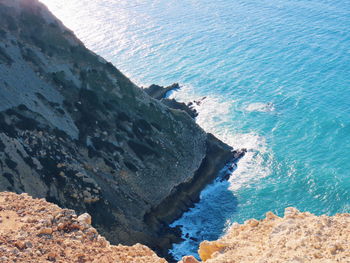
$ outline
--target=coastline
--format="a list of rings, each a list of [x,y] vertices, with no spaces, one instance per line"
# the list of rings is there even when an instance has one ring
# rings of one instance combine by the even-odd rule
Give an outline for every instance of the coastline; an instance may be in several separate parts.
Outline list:
[[[92,226],[91,216],[85,213],[78,216],[73,210],[63,209],[43,199],[32,198],[27,194],[18,194],[7,192],[0,192],[0,231],[2,239],[0,246],[2,252],[0,256],[1,262],[72,262],[110,263],[114,262],[127,263],[168,263],[165,259],[158,257],[154,252],[144,245],[138,244],[132,246],[112,245]],[[259,220],[251,219],[242,224],[234,224],[223,237],[214,241],[203,241],[199,247],[200,262],[190,254],[185,256],[177,263],[197,263],[201,262],[214,263],[232,262],[233,259],[243,263],[270,262],[271,260],[278,262],[347,262],[350,256],[349,234],[350,214],[338,214],[334,216],[317,216],[308,212],[301,212],[294,208],[290,207],[285,209],[284,216],[279,217],[271,212],[266,212],[266,218]]]
[[[113,244],[121,243],[129,246],[139,242],[149,246],[162,255],[167,255],[172,243],[180,240],[180,234],[168,226],[196,202],[202,189],[217,176],[219,171],[229,161],[244,155],[204,131],[194,120],[196,114],[188,105],[163,98],[170,89],[156,95],[161,101],[151,97],[138,87],[109,62],[87,49],[80,40],[48,11],[46,7],[36,1],[14,0],[1,3],[1,16],[4,21],[0,26],[5,35],[2,53],[6,60],[0,67],[0,73],[9,88],[15,89],[12,94],[0,89],[2,106],[0,113],[0,146],[5,156],[0,171],[4,176],[0,178],[0,191],[25,192],[35,197],[43,198],[60,206],[91,214],[94,227]],[[14,144],[20,148],[16,152]],[[20,74],[21,78],[12,77]],[[58,40],[61,44],[55,45]]]
[[[208,63],[196,64],[208,77],[198,78],[212,90],[208,92],[194,83],[187,83],[182,93],[168,95],[181,87],[176,83],[165,88],[154,84],[143,90],[110,63],[89,50],[66,28],[36,0],[3,0],[0,4],[0,163],[0,233],[3,239],[0,245],[0,262],[35,261],[74,262],[166,263],[165,257],[170,263],[219,263],[236,261],[249,263],[284,262],[347,262],[350,258],[350,220],[346,171],[341,173],[346,158],[331,159],[332,134],[338,134],[343,143],[347,138],[346,123],[337,121],[329,123],[330,133],[318,133],[325,141],[316,141],[323,152],[306,143],[311,137],[306,135],[303,141],[293,137],[299,129],[291,119],[281,117],[286,113],[278,102],[266,97],[252,95],[266,91],[263,86],[251,84],[244,71],[239,77],[243,82],[241,87],[233,81],[231,98],[226,92],[222,101],[215,93],[225,81],[209,86],[210,78],[217,77],[215,70],[207,70]],[[258,126],[270,120],[294,128],[284,130],[292,142],[305,144],[299,150],[285,140],[277,151],[273,151],[281,142],[269,136],[271,129],[274,135],[283,131],[276,126]],[[252,88],[245,90],[249,98],[240,102],[235,97],[246,85]],[[302,170],[300,166],[312,169],[311,160],[319,164],[316,175]],[[335,110],[323,115],[326,122],[340,116]],[[251,64],[252,81],[261,72]],[[158,81],[175,80],[170,74]],[[222,72],[229,65],[223,56]],[[278,87],[281,97],[288,89]],[[185,61],[178,70],[192,65]],[[284,101],[286,111],[292,110],[289,104]],[[186,88],[194,92],[193,97],[187,93]],[[144,68],[153,73],[146,62]],[[284,44],[276,41],[277,49]],[[342,127],[335,130],[333,123]],[[240,35],[242,41],[250,38]],[[138,68],[138,62],[129,64]],[[310,127],[303,125],[311,135]],[[252,124],[240,126],[239,122]],[[309,160],[307,153],[315,156]],[[165,65],[154,63],[157,68]],[[235,164],[245,155],[238,166]],[[244,61],[252,62],[249,56]],[[172,41],[177,47],[180,42]],[[318,102],[316,94],[311,95]],[[318,110],[325,109],[319,104]]]
[[[230,146],[218,139],[212,133],[207,133],[207,149],[206,154],[199,168],[191,180],[178,185],[171,195],[166,198],[162,203],[145,215],[145,220],[150,227],[160,232],[167,238],[160,244],[149,246],[156,251],[161,251],[161,255],[165,257],[169,262],[175,262],[168,250],[171,248],[173,243],[178,243],[182,241],[181,236],[182,234],[180,229],[170,227],[169,225],[178,219],[198,202],[200,194],[204,188],[215,180],[219,176],[219,172],[229,163],[235,164],[246,154],[246,149],[233,150]],[[167,94],[172,91],[181,89],[178,83],[166,87],[159,86],[154,84],[149,87],[144,89],[149,95],[159,100],[163,103],[166,102]],[[194,119],[200,114],[195,109],[191,107],[191,103],[186,104],[172,99],[172,103],[173,107],[166,105],[174,109],[185,111],[188,115]],[[230,175],[226,174],[221,180],[228,180]],[[159,221],[163,225],[163,229],[159,227]]]

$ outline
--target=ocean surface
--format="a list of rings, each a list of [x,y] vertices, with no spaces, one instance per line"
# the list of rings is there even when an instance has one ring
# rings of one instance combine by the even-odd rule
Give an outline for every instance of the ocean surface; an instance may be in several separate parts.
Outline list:
[[[350,211],[350,0],[196,0],[114,0],[42,0],[89,48],[109,60],[140,86],[147,86],[153,83],[167,85],[178,82],[182,85],[182,89],[170,95],[182,101],[200,101],[198,123],[235,148],[248,148],[248,153],[239,163],[228,182],[215,182],[202,192],[200,202],[173,225],[182,225],[185,242],[174,246],[172,252],[179,257],[185,254],[196,254],[198,243],[203,240],[213,240],[222,235],[232,222],[241,223],[250,218],[262,219],[268,210],[283,216],[284,207],[292,206],[318,214],[332,214]]]

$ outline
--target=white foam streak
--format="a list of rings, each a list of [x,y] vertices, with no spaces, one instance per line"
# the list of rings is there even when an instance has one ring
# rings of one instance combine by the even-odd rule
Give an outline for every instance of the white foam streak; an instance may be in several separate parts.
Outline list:
[[[273,104],[271,103],[267,103],[255,102],[257,103],[253,103],[249,104],[246,108],[246,111],[253,112],[271,112],[275,110],[275,108]]]

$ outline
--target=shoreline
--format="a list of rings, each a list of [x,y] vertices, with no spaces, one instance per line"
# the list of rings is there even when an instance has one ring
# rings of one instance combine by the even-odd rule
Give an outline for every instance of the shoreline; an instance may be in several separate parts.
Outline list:
[[[112,243],[130,245],[142,243],[156,250],[159,254],[169,256],[168,251],[174,241],[179,241],[180,233],[169,227],[170,223],[180,216],[197,201],[203,188],[217,176],[220,169],[232,158],[243,155],[243,151],[236,151],[212,135],[207,133],[195,122],[196,112],[188,105],[164,98],[168,92],[179,85],[175,85],[163,91],[155,89],[156,99],[148,95],[109,62],[92,52],[43,5],[35,0],[31,0],[30,6],[26,0],[8,0],[0,4],[0,13],[5,22],[0,24],[0,28],[5,36],[2,40],[5,46],[2,51],[6,63],[0,69],[0,74],[8,86],[14,89],[13,94],[0,89],[1,102],[10,102],[0,113],[0,148],[5,155],[0,170],[5,176],[0,178],[0,191],[25,192],[35,197],[43,198],[62,207],[73,209],[79,213],[91,213],[94,227]],[[20,150],[13,150],[14,143]],[[58,40],[62,45],[56,46]]]
[[[183,216],[183,214],[199,202],[199,197],[202,191],[211,183],[220,176],[220,171],[230,164],[235,165],[246,154],[246,149],[233,150],[232,147],[223,142],[210,133],[207,133],[207,151],[201,165],[189,182],[183,183],[176,187],[176,191],[154,209],[145,215],[145,219],[151,227],[155,228],[159,219],[165,225],[163,229],[164,235],[168,237],[170,242],[163,244],[158,247],[150,247],[157,251],[161,250],[161,254],[170,262],[175,262],[169,251],[174,243],[181,243],[182,239],[182,230],[176,227],[170,227],[171,224]],[[159,86],[154,84],[144,90],[150,95],[164,103],[167,99],[167,93],[180,89],[179,83],[166,87]],[[195,120],[199,113],[191,106],[196,102],[191,102],[187,104],[172,99],[175,110],[179,109],[184,111]],[[234,172],[229,167],[224,175],[222,176],[221,181],[228,180],[230,175],[228,172]]]

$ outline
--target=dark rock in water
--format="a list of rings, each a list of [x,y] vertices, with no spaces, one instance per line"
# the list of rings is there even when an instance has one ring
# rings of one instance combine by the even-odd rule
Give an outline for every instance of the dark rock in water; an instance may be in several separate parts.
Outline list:
[[[234,158],[238,160],[239,159],[243,157],[247,151],[247,149],[245,148],[244,148],[234,151]]]
[[[145,92],[152,97],[158,100],[160,100],[164,98],[166,98],[167,93],[171,91],[180,89],[180,87],[178,83],[175,83],[170,86],[166,87],[164,87],[153,84],[149,87],[144,89]]]
[[[221,181],[226,181],[230,179],[231,173],[225,173],[222,177],[220,181],[223,182]]]
[[[159,100],[164,104],[170,108],[184,111],[190,116],[195,119],[198,115],[198,113],[193,107],[193,103],[191,102],[187,104],[180,102],[179,102],[174,99],[170,99],[166,98],[166,96],[169,91],[181,89],[178,83],[175,83],[170,86],[166,87],[164,87],[153,84],[149,87],[144,89],[148,95],[149,95],[154,98]]]
[[[244,147],[243,149],[241,149],[233,151],[233,159],[228,163],[224,169],[223,174],[221,174],[220,178],[220,182],[229,180],[232,174],[237,167],[237,162],[244,156],[247,151]]]
[[[198,115],[198,113],[195,109],[191,107],[187,104],[179,102],[174,99],[162,99],[161,102],[170,108],[184,111],[190,116],[193,118],[196,118]]]
[[[0,5],[0,31],[5,32],[6,38],[1,38],[0,81],[0,191],[26,192],[35,197],[42,197],[63,207],[74,209],[79,213],[87,212],[92,215],[94,225],[110,242],[131,245],[139,242],[148,245],[162,255],[166,255],[173,242],[180,241],[180,231],[167,226],[198,200],[200,191],[217,176],[218,171],[230,160],[241,157],[242,153],[236,152],[210,134],[206,134],[185,111],[170,108],[157,99],[164,98],[165,92],[156,87],[150,89],[155,99],[134,84],[110,63],[90,51],[41,4],[36,0],[1,0]],[[179,86],[174,84],[168,91]]]
[[[198,106],[199,106],[203,103],[201,102],[207,98],[206,96],[198,100],[196,100],[190,103],[192,104],[190,105],[195,104]]]

